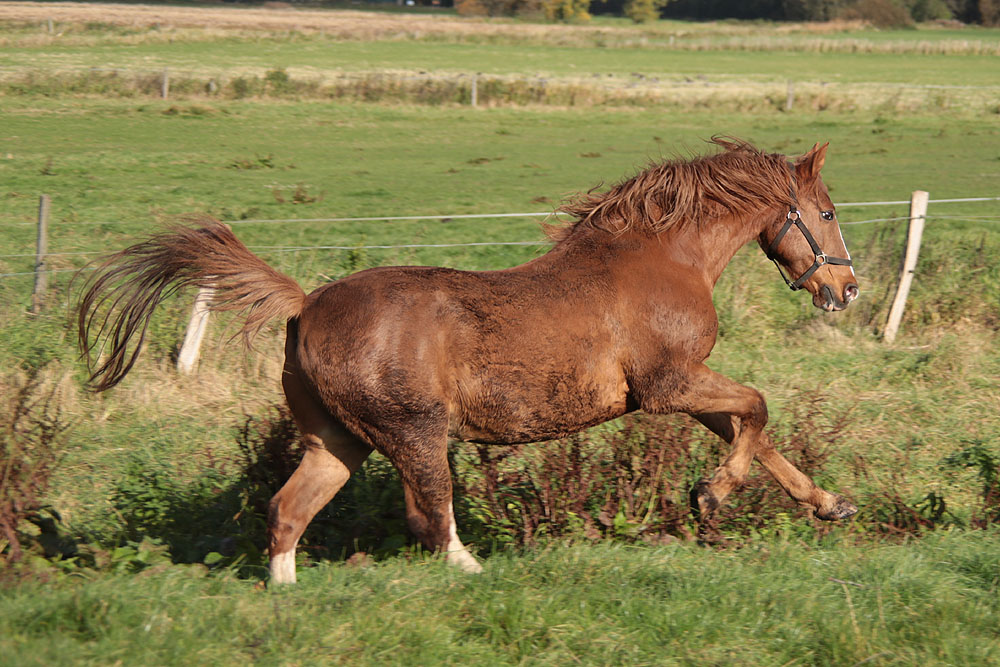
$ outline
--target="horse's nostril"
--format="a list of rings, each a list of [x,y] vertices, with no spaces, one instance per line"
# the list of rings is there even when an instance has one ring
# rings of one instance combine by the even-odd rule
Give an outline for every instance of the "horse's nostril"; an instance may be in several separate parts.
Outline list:
[[[844,293],[844,298],[845,302],[850,302],[854,300],[858,297],[860,292],[859,287],[855,284],[850,284],[845,287]]]

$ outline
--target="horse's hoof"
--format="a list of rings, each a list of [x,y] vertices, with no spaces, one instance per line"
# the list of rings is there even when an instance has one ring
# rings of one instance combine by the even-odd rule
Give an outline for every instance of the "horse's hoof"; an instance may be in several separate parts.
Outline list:
[[[725,539],[721,532],[713,521],[706,521],[699,524],[697,532],[697,544],[708,547],[714,547],[723,544]]]
[[[719,502],[712,493],[707,480],[701,480],[694,485],[689,495],[691,510],[701,522],[711,516],[719,506]]]
[[[858,509],[855,505],[842,496],[838,496],[832,508],[826,511],[819,511],[815,512],[815,516],[821,520],[830,521],[845,519],[857,513]]]

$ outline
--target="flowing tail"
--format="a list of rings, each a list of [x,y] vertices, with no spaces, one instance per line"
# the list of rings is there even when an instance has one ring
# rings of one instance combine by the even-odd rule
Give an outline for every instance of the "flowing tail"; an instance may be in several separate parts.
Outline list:
[[[157,305],[181,288],[191,285],[215,290],[209,308],[214,311],[244,311],[244,324],[237,333],[248,346],[267,322],[275,318],[291,319],[301,314],[306,294],[294,280],[270,267],[239,241],[228,226],[210,217],[194,221],[199,227],[173,226],[167,231],[110,256],[87,281],[77,308],[79,346],[91,373],[89,383],[94,391],[103,391],[118,384],[133,366],[141,349],[152,314]],[[105,357],[93,366],[92,353],[102,338],[106,338]]]

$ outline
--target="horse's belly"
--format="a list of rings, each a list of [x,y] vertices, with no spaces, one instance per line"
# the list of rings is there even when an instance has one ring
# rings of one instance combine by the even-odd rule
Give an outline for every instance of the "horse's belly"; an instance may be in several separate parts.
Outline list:
[[[462,440],[494,444],[516,444],[559,438],[620,416],[626,412],[628,389],[623,377],[579,377],[564,374],[547,377],[506,368],[503,373],[472,383],[452,413],[450,423],[450,436]]]

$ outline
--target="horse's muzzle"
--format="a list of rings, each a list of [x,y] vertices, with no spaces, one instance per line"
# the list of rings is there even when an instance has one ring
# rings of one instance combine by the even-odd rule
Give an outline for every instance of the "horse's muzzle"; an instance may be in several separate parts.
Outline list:
[[[860,291],[858,285],[851,283],[844,288],[843,297],[842,299],[835,294],[832,287],[828,285],[823,285],[818,296],[821,297],[816,305],[828,312],[845,310],[850,302],[856,299],[859,295]]]

